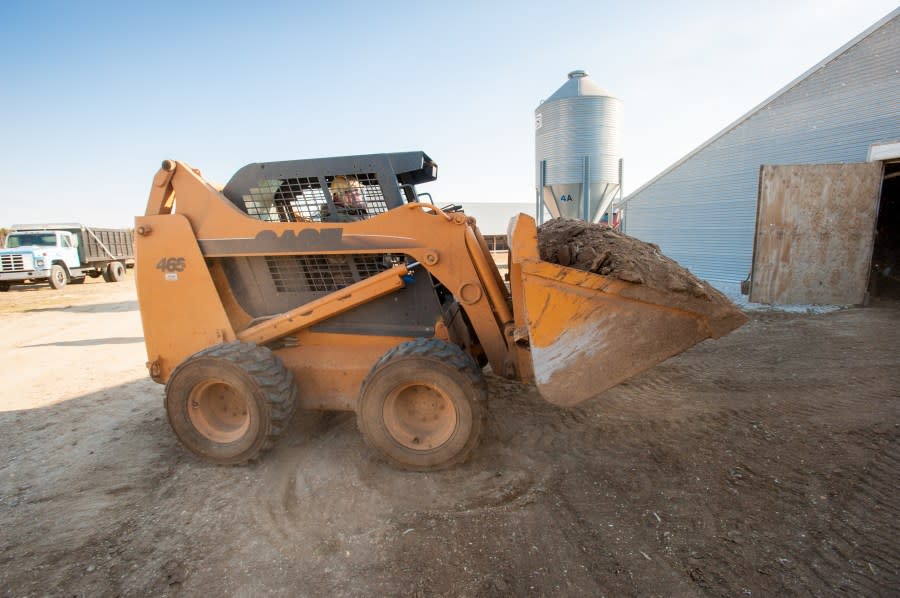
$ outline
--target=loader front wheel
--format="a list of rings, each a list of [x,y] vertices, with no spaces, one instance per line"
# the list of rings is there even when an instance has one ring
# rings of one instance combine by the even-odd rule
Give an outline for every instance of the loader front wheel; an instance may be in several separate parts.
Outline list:
[[[296,408],[296,389],[290,372],[269,349],[248,343],[232,342],[211,347],[189,357],[174,370],[166,386],[166,411],[169,422],[177,437],[191,452],[208,461],[221,464],[240,464],[255,459],[268,449],[286,427]]]
[[[363,384],[357,407],[357,421],[364,438],[388,463],[403,469],[418,471],[429,471],[447,468],[464,462],[478,444],[483,423],[486,388],[482,372],[472,358],[456,346],[437,339],[417,339],[397,346],[382,357],[373,367]]]

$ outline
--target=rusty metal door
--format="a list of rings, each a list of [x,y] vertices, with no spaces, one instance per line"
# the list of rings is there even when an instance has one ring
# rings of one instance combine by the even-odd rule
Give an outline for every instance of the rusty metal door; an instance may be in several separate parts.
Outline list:
[[[769,304],[858,304],[864,301],[872,255],[873,241],[882,177],[882,162],[853,164],[763,165],[761,169],[750,293],[750,301]]]

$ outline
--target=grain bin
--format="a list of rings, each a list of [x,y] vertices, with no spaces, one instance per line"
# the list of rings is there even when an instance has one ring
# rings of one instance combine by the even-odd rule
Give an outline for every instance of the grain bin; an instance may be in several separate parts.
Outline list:
[[[536,185],[539,201],[543,202],[554,217],[576,218],[596,222],[608,207],[619,187],[620,172],[622,117],[622,102],[592,80],[584,70],[576,70],[568,73],[568,81],[535,109],[536,143]]]

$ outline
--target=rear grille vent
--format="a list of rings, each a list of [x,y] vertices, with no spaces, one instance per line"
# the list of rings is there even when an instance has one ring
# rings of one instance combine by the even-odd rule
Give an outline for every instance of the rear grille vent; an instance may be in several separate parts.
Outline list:
[[[9,255],[4,255],[0,256],[0,271],[7,272],[16,272],[25,270],[24,261],[24,256],[21,254],[13,254]]]
[[[277,293],[308,293],[327,294],[348,286],[376,274],[404,261],[404,255],[367,254],[359,255],[337,254],[326,255],[268,256],[265,259]]]

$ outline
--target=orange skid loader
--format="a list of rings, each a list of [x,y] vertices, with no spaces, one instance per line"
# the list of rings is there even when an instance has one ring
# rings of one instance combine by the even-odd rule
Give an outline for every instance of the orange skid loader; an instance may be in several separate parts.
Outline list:
[[[191,452],[214,463],[237,464],[257,458],[283,432],[296,409],[354,411],[365,441],[389,463],[410,470],[436,470],[465,461],[478,443],[487,391],[481,368],[489,364],[493,374],[535,383],[544,399],[562,406],[574,406],[705,339],[725,334],[745,321],[738,310],[690,296],[664,293],[635,284],[540,261],[534,219],[522,214],[511,220],[509,231],[509,287],[505,284],[473,219],[454,206],[444,209],[418,201],[416,186],[436,179],[438,166],[422,151],[254,164],[241,168],[221,191],[184,162],[165,161],[155,177],[145,215],[136,218],[137,287],[151,378],[166,385],[165,409],[174,433]]]

